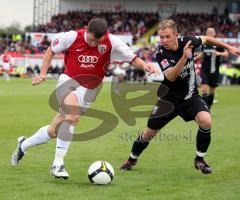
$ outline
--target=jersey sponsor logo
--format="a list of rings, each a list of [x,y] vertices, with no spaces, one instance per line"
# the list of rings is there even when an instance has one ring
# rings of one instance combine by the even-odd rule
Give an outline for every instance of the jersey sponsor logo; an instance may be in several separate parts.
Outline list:
[[[89,69],[90,68],[95,68],[95,65],[91,64],[83,64],[83,63],[79,66],[82,68],[88,69],[87,68]]]
[[[169,66],[169,64],[167,60],[168,59],[165,59],[161,61],[161,64],[164,69]]]
[[[99,53],[104,54],[106,52],[107,46],[105,45],[98,45],[98,49]]]
[[[85,55],[81,55],[78,57],[78,61],[81,63],[97,63],[98,61],[98,57],[96,56]]]
[[[52,44],[53,46],[53,47],[59,44],[59,39],[58,38],[54,40]]]

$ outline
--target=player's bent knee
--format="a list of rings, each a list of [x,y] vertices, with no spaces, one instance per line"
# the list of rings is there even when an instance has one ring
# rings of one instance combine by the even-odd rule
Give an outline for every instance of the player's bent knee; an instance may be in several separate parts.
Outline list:
[[[201,118],[200,118],[199,122],[199,126],[202,128],[206,129],[210,129],[211,127],[212,121],[210,115],[209,117]]]
[[[211,127],[212,121],[211,123],[211,118],[207,119],[206,119],[203,124],[203,128],[208,129],[212,128]]]
[[[48,129],[48,133],[51,138],[56,138],[57,136],[55,128],[51,126],[49,126]]]
[[[211,121],[211,116],[209,112],[201,111],[203,112],[199,112],[196,117],[195,120],[201,128],[206,129],[207,129],[211,128],[212,120]]]
[[[208,91],[207,87],[202,87],[201,89],[202,93],[208,93]]]
[[[156,133],[157,135],[158,130],[154,130],[149,128],[146,128],[143,133],[143,135],[144,139],[150,141],[154,136],[155,138]]]
[[[65,117],[65,121],[69,121],[69,123],[77,124],[79,122],[80,116],[81,115],[68,115]]]

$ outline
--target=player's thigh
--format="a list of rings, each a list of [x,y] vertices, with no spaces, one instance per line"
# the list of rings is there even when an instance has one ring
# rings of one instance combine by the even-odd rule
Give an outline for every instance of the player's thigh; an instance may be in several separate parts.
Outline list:
[[[199,95],[195,95],[186,101],[180,106],[179,107],[179,116],[180,116],[185,120],[183,121],[189,122],[187,121],[195,120],[196,117],[199,112],[204,111],[210,113],[210,112],[206,104]]]
[[[162,128],[169,122],[179,114],[176,112],[176,108],[173,103],[170,102],[162,99],[159,99],[156,103],[148,119],[147,126],[149,129],[154,130],[159,130]],[[158,93],[159,94],[160,94],[159,90]],[[149,132],[151,132],[150,130]]]

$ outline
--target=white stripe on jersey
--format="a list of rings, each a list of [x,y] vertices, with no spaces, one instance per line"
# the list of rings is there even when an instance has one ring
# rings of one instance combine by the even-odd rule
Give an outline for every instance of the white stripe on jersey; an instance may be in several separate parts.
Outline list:
[[[196,77],[193,67],[190,67],[190,77],[188,82],[189,86],[189,90],[187,96],[183,99],[186,100],[192,97],[193,93],[194,93],[195,83],[195,77],[196,79],[195,75]]]
[[[216,56],[213,52],[211,55],[211,62],[210,73],[215,73],[216,71]]]

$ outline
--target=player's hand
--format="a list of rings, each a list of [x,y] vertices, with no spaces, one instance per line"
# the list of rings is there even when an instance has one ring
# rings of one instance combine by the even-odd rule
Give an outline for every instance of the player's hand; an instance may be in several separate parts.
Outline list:
[[[144,70],[148,72],[150,73],[148,74],[153,74],[154,73],[160,75],[161,71],[160,73],[160,68],[155,65],[156,64],[150,63],[146,63],[145,67],[144,65]]]
[[[191,59],[193,55],[192,54],[193,44],[192,46],[192,41],[190,41],[192,40],[188,41],[184,48],[183,55],[184,58],[187,59]]]
[[[213,50],[212,53],[212,55],[219,56],[220,56],[219,52],[215,50]]]
[[[227,49],[228,53],[236,56],[240,56],[240,49],[235,47],[232,47],[231,45],[231,47]]]
[[[41,82],[45,81],[46,77],[45,75],[36,75],[32,80],[32,85],[36,85],[41,83]]]

